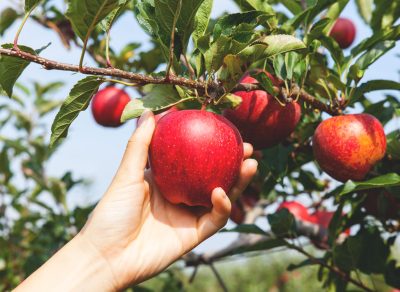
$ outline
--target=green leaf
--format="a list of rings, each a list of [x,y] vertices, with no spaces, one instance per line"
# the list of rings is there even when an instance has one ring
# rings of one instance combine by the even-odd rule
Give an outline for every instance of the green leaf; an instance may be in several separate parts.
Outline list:
[[[196,47],[197,47],[197,43],[200,37],[204,36],[205,33],[208,27],[209,22],[212,8],[213,4],[213,0],[204,0],[204,1],[200,6],[195,16],[194,28],[193,35],[193,40]]]
[[[24,8],[26,13],[30,12],[33,9],[43,0],[25,0],[25,6]]]
[[[372,48],[358,59],[355,64],[360,70],[365,70],[378,59],[386,53],[386,52],[395,47],[395,41],[384,41],[380,43],[379,43]]]
[[[305,44],[300,40],[296,38],[291,35],[271,35],[262,38],[251,44],[239,53],[239,55],[249,60],[259,60],[263,58],[268,58],[280,54],[292,51],[301,50],[306,48]]]
[[[284,208],[273,214],[269,214],[267,217],[268,221],[271,226],[271,230],[273,231],[275,235],[280,236],[285,236],[294,233],[296,224],[294,216],[285,208]]]
[[[195,97],[187,95],[185,97],[184,93],[178,91],[174,86],[168,85],[155,85],[145,96],[139,99],[134,99],[126,105],[121,118],[121,121],[124,122],[128,120],[140,117],[143,112],[147,109],[152,111],[156,113],[163,111],[173,106],[186,101],[195,99]]]
[[[119,3],[117,7],[103,19],[100,23],[101,28],[106,32],[108,32],[110,29],[115,20],[119,17],[122,12],[123,12],[127,5],[130,0],[119,0]]]
[[[0,55],[0,85],[10,98],[12,97],[13,88],[15,83],[22,73],[30,63],[29,61],[20,58],[12,57],[4,55]],[[25,52],[36,55],[38,51],[35,51],[31,48],[24,46],[19,46],[20,49]],[[12,44],[5,44],[1,46],[6,49],[14,48]]]
[[[352,97],[349,97],[353,100],[351,101],[354,102],[358,100],[366,93],[379,90],[399,90],[400,92],[400,83],[390,80],[371,80],[362,84],[358,87],[356,89]]]
[[[110,13],[115,9],[118,8],[119,0],[94,0],[90,1],[84,0],[69,0],[66,15],[71,22],[74,31],[83,41],[87,40],[97,24],[98,24]]]
[[[223,60],[223,65],[220,70],[219,73],[219,79],[222,84],[227,92],[230,92],[233,87],[237,84],[244,73],[242,69],[243,63],[240,58],[239,56],[230,54],[226,56],[225,56]]]
[[[358,8],[359,13],[366,24],[369,24],[371,20],[372,16],[373,6],[373,0],[356,0],[357,10]]]
[[[400,175],[395,173],[386,174],[366,181],[360,182],[354,182],[350,180],[343,185],[340,186],[328,194],[328,196],[341,196],[358,191],[377,188],[386,187],[391,187],[400,186]]]
[[[262,72],[251,72],[251,77],[255,78],[259,83],[259,84],[262,88],[262,89],[266,91],[272,95],[276,94],[274,93],[273,84],[271,80],[265,73],[261,71]]]
[[[283,179],[287,172],[288,168],[289,156],[293,149],[292,145],[287,146],[279,145],[263,150],[263,158],[262,163],[265,163],[265,167],[269,170],[274,178],[279,182]]]
[[[266,235],[267,233],[255,224],[242,224],[235,227],[236,228],[228,229],[223,229],[219,232],[234,232],[248,234],[253,234]]]
[[[240,8],[244,11],[256,10],[258,11],[270,13],[275,14],[275,13],[271,5],[267,3],[269,2],[268,1],[262,0],[235,0],[235,1]]]
[[[51,128],[52,132],[50,144],[50,147],[52,147],[61,139],[66,137],[68,133],[68,130],[71,124],[78,116],[80,112],[85,110],[88,106],[93,95],[98,91],[99,87],[104,81],[104,79],[96,76],[89,76],[79,81],[74,87],[73,87],[68,96],[62,105],[60,110],[56,116]]]
[[[8,7],[1,12],[0,17],[0,36],[3,36],[4,32],[10,27],[19,16],[19,15],[13,8],[9,7]]]

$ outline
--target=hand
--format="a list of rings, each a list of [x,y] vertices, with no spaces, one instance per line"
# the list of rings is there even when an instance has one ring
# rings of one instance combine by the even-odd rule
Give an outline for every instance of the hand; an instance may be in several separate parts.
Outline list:
[[[92,272],[102,275],[102,289],[119,290],[142,281],[162,271],[179,258],[216,232],[225,225],[230,215],[231,201],[220,187],[214,190],[211,197],[213,206],[212,210],[201,214],[191,209],[171,204],[163,198],[153,181],[151,170],[145,170],[148,157],[148,150],[155,127],[154,115],[150,112],[146,112],[140,119],[137,129],[129,141],[127,148],[119,168],[109,188],[93,212],[89,220],[79,234],[74,239],[76,247],[91,254],[92,261],[102,262],[101,272]],[[239,179],[228,195],[232,198],[237,198],[246,187],[257,170],[257,162],[252,159],[246,159],[252,155],[252,147],[248,144],[244,145],[245,160],[242,165]],[[81,290],[89,291],[94,286],[84,289],[78,284]],[[64,258],[69,259],[66,254]]]

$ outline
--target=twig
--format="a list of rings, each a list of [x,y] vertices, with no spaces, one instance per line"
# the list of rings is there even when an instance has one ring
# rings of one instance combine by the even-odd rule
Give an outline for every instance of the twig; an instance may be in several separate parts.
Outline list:
[[[373,290],[368,287],[367,288],[364,284],[357,281],[350,277],[350,275],[342,271],[338,268],[335,266],[331,266],[327,264],[319,259],[316,258],[300,247],[297,246],[293,244],[288,243],[287,245],[288,247],[297,251],[301,253],[311,260],[313,262],[322,266],[335,273],[341,277],[346,281],[351,283],[364,290],[369,292],[373,292]]]
[[[169,80],[170,76],[170,72],[172,64],[174,60],[175,39],[175,35],[176,25],[181,9],[182,5],[182,0],[179,0],[178,7],[175,15],[174,16],[171,34],[169,54],[169,62],[166,70],[166,74],[165,79],[168,80]]]
[[[83,66],[81,69],[79,66],[60,62],[41,57],[37,55],[22,51],[16,51],[12,49],[8,49],[0,48],[0,55],[4,55],[22,59],[42,65],[44,69],[77,72],[89,75],[110,76],[129,80],[139,85],[154,84],[168,84],[181,86],[192,89],[197,90],[199,94],[204,94],[206,90],[211,91],[216,91],[219,93],[225,93],[224,87],[216,82],[207,83],[200,81],[187,79],[187,78],[170,75],[168,79],[162,77],[158,77],[130,72],[114,68],[96,68]],[[314,108],[332,115],[337,115],[341,113],[341,109],[333,109],[329,106],[319,101],[313,96],[295,85],[291,90],[291,97],[299,95],[299,99],[310,105]],[[259,85],[255,84],[238,84],[231,92],[242,91],[248,91],[261,89]],[[283,88],[273,87],[279,96],[288,96],[287,90]]]
[[[221,276],[215,267],[212,262],[210,263],[209,264],[209,265],[214,274],[217,279],[218,282],[224,292],[228,292],[228,290]]]

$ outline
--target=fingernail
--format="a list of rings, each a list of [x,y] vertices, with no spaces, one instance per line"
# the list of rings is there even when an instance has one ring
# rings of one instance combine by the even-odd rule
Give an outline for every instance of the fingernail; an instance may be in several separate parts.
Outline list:
[[[148,120],[151,115],[151,111],[146,109],[142,114],[138,122],[138,127],[139,127],[144,124]]]

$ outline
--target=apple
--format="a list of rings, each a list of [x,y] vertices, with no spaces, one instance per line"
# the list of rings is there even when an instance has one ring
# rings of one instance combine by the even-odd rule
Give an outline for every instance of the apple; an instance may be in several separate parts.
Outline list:
[[[155,119],[156,123],[163,117],[171,112],[178,111],[178,108],[175,106],[172,107],[165,111],[159,114],[155,115]]]
[[[110,86],[98,91],[92,100],[92,112],[95,120],[99,124],[105,127],[118,127],[122,125],[120,120],[125,107],[131,100],[130,96],[123,90],[113,86]]]
[[[312,219],[311,219],[307,208],[303,205],[295,201],[286,201],[282,203],[281,203],[277,210],[278,211],[284,208],[286,208],[295,218],[297,220],[312,222]]]
[[[324,210],[318,210],[312,214],[311,215],[310,217],[312,222],[319,225],[320,226],[325,229],[328,229],[331,221],[335,213],[335,212],[328,211]],[[343,232],[348,235],[350,234],[350,229],[348,229]]]
[[[367,213],[381,219],[396,219],[400,218],[400,199],[395,196],[387,190],[377,189],[373,189],[375,190],[370,190],[366,192],[367,195],[363,205]]]
[[[350,20],[346,18],[338,18],[335,23],[330,32],[330,36],[334,39],[336,40],[336,41],[342,49],[345,49],[351,46],[355,38],[356,32],[356,28],[353,22]]]
[[[332,177],[343,182],[351,179],[357,181],[363,180],[372,167],[380,160],[384,157],[386,150],[386,139],[383,127],[379,121],[374,117],[368,114],[352,114],[350,115],[336,116],[323,121],[317,128],[313,137],[313,152],[316,160],[321,168]]]
[[[245,216],[247,209],[249,209],[254,208],[257,204],[260,198],[259,191],[257,191],[254,187],[248,186],[243,193],[232,205],[232,207],[230,219],[237,224],[241,224],[244,222]]]
[[[163,196],[170,202],[174,204],[184,204],[190,206],[198,206],[211,207],[211,194],[214,188],[221,187],[228,193],[238,177],[243,159],[243,142],[239,132],[229,121],[222,116],[203,110],[183,110],[169,113],[159,120],[156,126],[150,146],[149,155],[150,164],[155,182]]]
[[[292,102],[283,106],[271,95],[264,91],[260,90],[249,91],[251,92],[241,91],[234,93],[242,98],[242,103],[235,109],[228,109],[223,112],[224,116],[232,122],[239,129],[244,141],[252,144],[255,150],[258,150],[277,145],[292,133],[300,119],[301,113],[301,106],[296,102]],[[241,81],[241,83],[248,83],[255,84],[259,82],[247,74]],[[270,74],[265,72],[275,86],[281,86],[282,84],[280,80]]]

